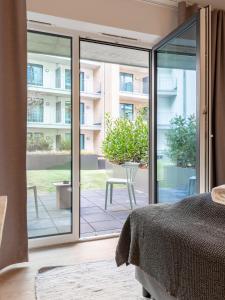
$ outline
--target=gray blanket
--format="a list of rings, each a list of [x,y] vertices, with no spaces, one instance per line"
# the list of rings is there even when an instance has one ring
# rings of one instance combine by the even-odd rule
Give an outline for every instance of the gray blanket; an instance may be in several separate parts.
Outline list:
[[[131,213],[123,227],[116,251],[116,261],[118,266],[126,263],[130,263],[139,267],[148,274],[154,277],[166,290],[170,295],[183,300],[225,300],[225,206],[213,202],[210,194],[203,194],[198,196],[185,199],[175,204],[158,204],[136,210]]]

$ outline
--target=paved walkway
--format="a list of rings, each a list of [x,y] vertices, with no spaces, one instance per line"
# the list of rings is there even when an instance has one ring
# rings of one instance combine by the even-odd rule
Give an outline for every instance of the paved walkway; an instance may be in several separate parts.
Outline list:
[[[104,210],[105,192],[104,190],[95,190],[81,191],[81,209],[80,213],[81,217],[80,224],[80,233],[81,237],[95,236],[112,233],[120,232],[125,220],[130,212],[130,207],[128,195],[126,189],[114,189],[113,194],[113,203],[108,205],[107,211]],[[71,211],[68,209],[58,209],[56,206],[56,197],[55,193],[50,193],[47,195],[38,195],[39,213],[39,218],[36,217],[34,201],[31,193],[28,198],[28,233],[29,237],[34,237],[67,233],[71,231]],[[140,207],[148,205],[148,194],[136,190],[137,206],[135,207]]]
[[[81,191],[80,228],[80,236],[83,237],[95,236],[120,232],[125,221],[131,210],[128,196],[127,189],[114,189],[113,194],[113,203],[108,205],[107,212],[104,208],[105,200],[105,190],[89,190]],[[28,201],[28,231],[29,237],[34,237],[67,233],[71,231],[71,209],[58,209],[56,206],[56,197],[55,193],[50,193],[47,195],[38,195],[39,214],[39,218],[36,217],[34,201],[32,195],[29,196]],[[185,191],[164,188],[159,190],[159,196],[160,202],[176,202],[187,196],[187,192]],[[136,190],[137,205],[133,208],[148,206],[148,194]]]

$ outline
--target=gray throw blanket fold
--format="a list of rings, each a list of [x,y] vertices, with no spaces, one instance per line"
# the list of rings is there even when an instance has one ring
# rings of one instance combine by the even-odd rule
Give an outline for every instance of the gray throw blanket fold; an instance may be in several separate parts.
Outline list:
[[[139,267],[145,272],[155,278],[166,290],[170,295],[182,300],[225,300],[225,206],[212,201],[210,194],[203,194],[198,196],[187,198],[175,204],[158,204],[135,210],[130,214],[125,223],[117,246],[116,255],[116,261],[118,266],[127,263],[133,264]]]

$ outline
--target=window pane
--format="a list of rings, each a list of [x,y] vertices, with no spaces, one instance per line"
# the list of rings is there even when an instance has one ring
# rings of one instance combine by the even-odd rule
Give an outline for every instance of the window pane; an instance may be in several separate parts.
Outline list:
[[[83,150],[85,149],[85,135],[84,134],[80,134],[80,149]]]
[[[27,76],[28,84],[40,86],[44,85],[43,84],[43,66],[38,64],[34,64],[28,63],[27,70]]]
[[[65,122],[66,124],[70,124],[71,122],[71,104],[70,102],[66,102],[65,105]]]
[[[181,34],[169,41],[157,50],[157,133],[157,188],[158,202],[176,202],[188,196],[198,193],[197,162],[198,158],[197,143],[197,126],[198,121],[197,112],[197,107],[196,70],[197,66],[196,61],[197,54],[196,33],[196,25],[195,23]]]
[[[143,80],[143,92],[144,94],[148,94],[149,92],[149,77],[147,76],[148,77],[144,77]]]
[[[56,105],[56,123],[60,123],[61,121],[61,102],[57,102]]]
[[[123,118],[129,119],[131,122],[133,119],[133,104],[120,104],[120,116]]]
[[[27,126],[27,205],[28,237],[32,238],[55,235],[60,235],[72,232],[72,162],[71,137],[69,141],[65,133],[71,136],[72,130],[72,122],[71,109],[72,103],[71,91],[69,88],[65,93],[64,76],[64,70],[68,70],[67,77],[70,77],[72,61],[71,52],[71,38],[33,32],[28,32],[28,65],[27,70],[28,75]],[[65,104],[66,102],[68,124],[65,124]]]
[[[84,124],[85,123],[84,118],[84,103],[80,103],[80,124]]]
[[[85,89],[84,82],[84,72],[80,72],[80,90],[82,93]]]
[[[56,88],[61,88],[61,69],[59,66],[56,70],[55,74],[56,78],[56,84],[55,82]]]
[[[67,69],[65,71],[65,89],[71,89],[71,70]]]
[[[133,74],[124,73],[120,73],[120,91],[133,92]]]
[[[28,122],[43,122],[44,111],[44,107],[43,105],[44,101],[43,99],[33,98],[29,98],[28,101]]]

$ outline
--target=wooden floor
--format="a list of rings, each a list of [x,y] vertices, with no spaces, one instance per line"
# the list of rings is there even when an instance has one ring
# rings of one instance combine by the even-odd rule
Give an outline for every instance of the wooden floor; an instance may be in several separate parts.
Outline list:
[[[45,266],[71,265],[84,262],[113,259],[115,255],[115,250],[118,239],[114,239],[110,239],[95,241],[79,243],[71,245],[54,247],[36,250],[32,250],[30,253],[30,261],[29,263],[17,265],[6,269],[0,273],[0,300],[35,300],[34,285],[34,280],[38,269]]]

